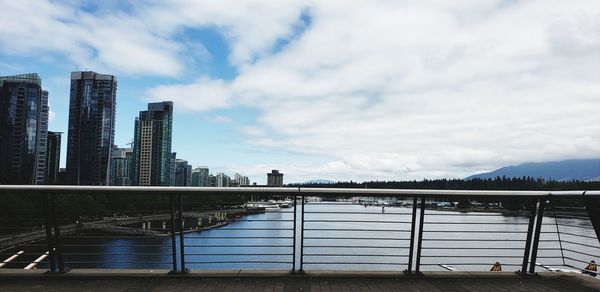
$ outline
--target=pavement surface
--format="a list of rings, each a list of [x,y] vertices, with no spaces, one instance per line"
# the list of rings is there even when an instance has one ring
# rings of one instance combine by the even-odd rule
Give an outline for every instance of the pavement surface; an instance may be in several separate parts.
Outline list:
[[[538,276],[523,277],[512,273],[463,273],[427,274],[423,276],[403,276],[387,274],[369,274],[365,273],[345,274],[330,274],[326,273],[297,275],[274,273],[228,273],[194,273],[187,275],[167,275],[160,271],[152,271],[148,273],[132,272],[96,273],[92,271],[80,272],[73,272],[63,275],[44,275],[40,272],[12,272],[1,271],[0,276],[0,291],[133,291],[137,292],[154,291],[288,291],[461,291],[585,291],[600,291],[600,280],[585,276],[572,274],[542,273]]]

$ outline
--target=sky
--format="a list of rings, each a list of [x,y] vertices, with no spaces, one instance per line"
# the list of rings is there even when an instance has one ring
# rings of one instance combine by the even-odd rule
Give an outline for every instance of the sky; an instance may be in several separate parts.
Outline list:
[[[50,130],[64,132],[62,160],[66,158],[70,72],[86,69],[118,77],[115,143],[122,148],[133,139],[134,118],[152,101],[174,101],[173,152],[195,166],[208,166],[212,173],[240,173],[261,184],[266,183],[266,173],[275,168],[284,173],[284,183],[321,179],[350,181],[455,178],[519,163],[600,157],[600,0],[536,0],[328,1],[183,0],[99,1],[0,0],[0,76],[37,72],[50,96]]]

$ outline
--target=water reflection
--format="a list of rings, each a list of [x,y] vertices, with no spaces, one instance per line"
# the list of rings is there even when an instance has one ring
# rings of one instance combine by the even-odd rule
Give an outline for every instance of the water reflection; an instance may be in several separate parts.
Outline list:
[[[365,207],[360,205],[309,203],[306,207],[304,230],[304,269],[371,270],[401,271],[407,268],[412,208],[386,207],[384,214],[381,207]],[[506,216],[496,213],[465,213],[450,211],[426,210],[421,270],[443,270],[439,264],[452,265],[458,270],[489,270],[495,261],[502,263],[505,271],[520,269],[525,243],[528,219],[522,216]],[[249,215],[241,217],[222,227],[185,234],[185,250],[187,267],[191,269],[225,270],[230,269],[257,269],[288,270],[292,268],[293,256],[293,209],[283,209],[279,212]],[[71,268],[157,268],[168,269],[172,267],[171,242],[170,237],[156,238],[145,238],[120,236],[116,238],[97,235],[82,235],[63,239],[65,261]],[[592,255],[600,254],[598,244],[589,221],[574,218],[560,219],[561,242],[559,244],[554,217],[545,217],[542,229],[538,262],[548,266],[568,264],[579,267],[583,264],[568,259],[563,263],[563,255],[587,261],[594,258],[577,252]],[[23,246],[27,253],[45,253],[45,242]],[[300,261],[300,248],[296,254],[296,269]],[[582,247],[572,243],[583,243],[591,247]],[[22,257],[26,262],[36,256]],[[576,235],[587,235],[591,238],[581,238]],[[300,215],[296,221],[300,228]],[[301,246],[299,237],[295,245]]]

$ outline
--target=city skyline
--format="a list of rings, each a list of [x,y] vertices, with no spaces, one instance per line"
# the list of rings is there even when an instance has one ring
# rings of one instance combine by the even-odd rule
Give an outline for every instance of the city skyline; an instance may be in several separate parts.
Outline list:
[[[315,179],[345,180],[455,178],[524,162],[600,157],[600,126],[595,115],[600,108],[599,74],[600,31],[594,21],[600,14],[600,5],[593,1],[562,2],[478,1],[432,5],[422,3],[356,2],[352,5],[307,1],[234,5],[228,2],[183,1],[175,5],[168,2],[142,2],[137,4],[110,2],[99,5],[89,1],[38,1],[2,4],[6,15],[0,22],[0,76],[38,72],[50,94],[50,130],[68,133],[69,71],[89,70],[113,75],[119,78],[119,94],[115,125],[115,144],[122,148],[135,136],[131,121],[147,103],[171,99],[175,104],[173,131],[173,150],[192,165],[210,165],[216,172],[243,173],[261,184],[266,181],[264,174],[272,168],[286,172],[286,182],[300,182]],[[67,139],[62,140],[65,155]],[[22,20],[18,15],[31,15]]]

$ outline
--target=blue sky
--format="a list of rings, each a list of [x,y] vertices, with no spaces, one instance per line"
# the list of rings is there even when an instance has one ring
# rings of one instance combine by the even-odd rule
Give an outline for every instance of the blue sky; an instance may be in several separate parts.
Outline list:
[[[315,179],[354,180],[459,177],[523,162],[600,157],[600,85],[600,4],[596,1],[502,1],[498,0],[430,1],[193,1],[189,0],[103,1],[100,7],[93,1],[0,1],[0,75],[38,72],[50,94],[51,130],[67,132],[69,72],[86,69],[118,77],[116,143],[123,148],[133,137],[133,119],[150,101],[171,100],[175,103],[173,150],[196,166],[209,166],[212,172],[241,173],[262,184],[269,169],[279,169],[286,174],[286,183]]]

